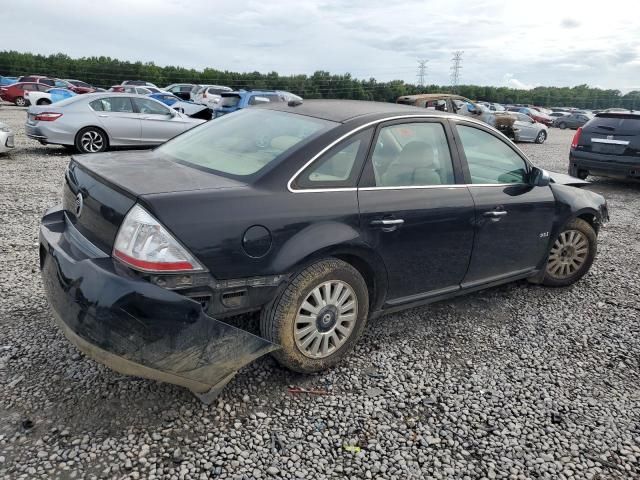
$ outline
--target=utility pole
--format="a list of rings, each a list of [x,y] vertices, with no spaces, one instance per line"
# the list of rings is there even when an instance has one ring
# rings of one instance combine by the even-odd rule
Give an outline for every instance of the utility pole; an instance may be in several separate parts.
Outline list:
[[[462,68],[462,59],[463,51],[458,50],[454,52],[452,59],[452,64],[450,69],[451,71],[451,88],[453,93],[455,93],[460,79],[460,72]]]
[[[418,65],[417,76],[418,84],[420,87],[424,87],[425,83],[426,71],[426,65],[429,61],[425,59],[419,59],[418,61]]]

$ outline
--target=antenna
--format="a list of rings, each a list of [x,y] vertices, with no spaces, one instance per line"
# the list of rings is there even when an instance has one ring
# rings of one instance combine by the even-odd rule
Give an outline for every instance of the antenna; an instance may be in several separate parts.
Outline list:
[[[462,68],[462,56],[464,52],[460,50],[454,52],[452,59],[452,64],[450,69],[451,71],[451,86],[453,93],[455,93],[460,79],[460,72]]]
[[[418,68],[417,73],[418,85],[423,88],[425,84],[426,70],[427,69],[426,65],[429,61],[425,59],[418,59]]]

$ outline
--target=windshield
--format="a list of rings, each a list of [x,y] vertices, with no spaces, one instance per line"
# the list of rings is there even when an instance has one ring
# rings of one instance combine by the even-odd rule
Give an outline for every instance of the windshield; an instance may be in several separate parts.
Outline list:
[[[180,163],[225,175],[244,177],[254,174],[275,160],[286,151],[312,137],[337,125],[337,123],[300,115],[263,109],[247,109],[210,121],[202,126],[189,131],[158,147],[157,151]]]

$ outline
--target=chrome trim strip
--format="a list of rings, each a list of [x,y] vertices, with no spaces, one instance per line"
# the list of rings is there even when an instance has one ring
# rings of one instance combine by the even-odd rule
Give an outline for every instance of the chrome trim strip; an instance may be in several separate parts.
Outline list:
[[[450,189],[466,188],[468,186],[464,184],[453,184],[451,185],[435,185],[413,186],[392,186],[370,187],[362,187],[357,190],[361,191],[365,191],[388,190],[400,190],[423,189],[443,189],[441,188]]]
[[[68,218],[65,212],[64,218],[65,220],[66,231],[76,247],[78,248],[90,258],[106,258],[110,256],[104,252],[98,247],[92,243],[78,231]]]
[[[354,134],[373,125],[388,121],[412,118],[424,118],[431,119],[436,118],[446,120],[451,118],[440,115],[424,113],[424,114],[418,114],[402,115],[384,118],[369,122],[358,127],[348,132],[332,142],[315,155],[300,168],[289,180],[287,184],[287,189],[292,193],[315,193],[331,191],[354,191],[357,189],[352,187],[348,188],[339,188],[299,189],[293,189],[292,184],[296,177],[302,173],[308,166],[334,146]],[[483,125],[487,125],[477,120],[464,118],[466,120]]]
[[[611,139],[595,138],[591,138],[592,143],[612,144],[617,145],[629,145],[630,141],[616,140]]]

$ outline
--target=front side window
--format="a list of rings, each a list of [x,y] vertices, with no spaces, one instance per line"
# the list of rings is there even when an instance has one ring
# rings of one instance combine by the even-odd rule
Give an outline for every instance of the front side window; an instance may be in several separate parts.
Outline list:
[[[90,104],[91,108],[96,111],[114,112],[125,113],[134,113],[133,106],[129,97],[109,97],[107,98],[101,99],[93,101]]]
[[[457,129],[467,161],[472,184],[494,184],[525,183],[528,170],[526,163],[514,150],[501,140],[486,132],[477,128],[462,125],[458,125]]]
[[[443,125],[439,123],[425,123],[405,123],[384,127],[380,130],[372,156],[372,160],[376,186],[382,187],[427,186],[455,184],[454,172],[449,147]]]
[[[244,109],[231,115],[226,115],[190,130],[157,148],[156,152],[165,155],[174,161],[203,170],[234,177],[245,177],[255,174],[279,158],[286,152],[320,133],[338,125],[334,122],[296,114],[263,109]]]
[[[334,188],[355,187],[361,168],[362,162],[371,139],[371,129],[355,135],[335,146],[301,173],[295,180],[295,187],[300,188]]]
[[[168,115],[171,113],[169,109],[163,105],[158,102],[152,100],[139,98],[134,98],[133,100],[139,113],[143,114],[147,114]]]

